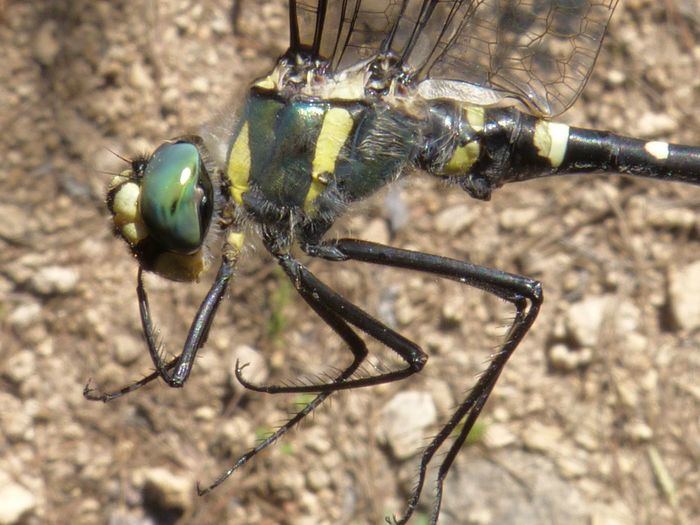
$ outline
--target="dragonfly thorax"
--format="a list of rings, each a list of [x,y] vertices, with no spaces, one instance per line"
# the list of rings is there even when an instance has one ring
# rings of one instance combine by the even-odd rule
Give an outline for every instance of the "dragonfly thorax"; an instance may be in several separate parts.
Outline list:
[[[280,97],[278,92],[253,86],[233,134],[224,172],[225,179],[229,185],[229,196],[254,222],[272,226],[279,223],[281,217],[290,216],[297,225],[319,220],[330,224],[350,203],[365,198],[398,176],[408,164],[413,162],[420,148],[423,124],[381,102],[320,99],[301,95],[288,98]]]

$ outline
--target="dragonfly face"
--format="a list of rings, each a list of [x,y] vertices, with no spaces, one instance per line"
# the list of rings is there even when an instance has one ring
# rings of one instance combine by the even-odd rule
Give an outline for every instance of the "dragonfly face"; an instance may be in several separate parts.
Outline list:
[[[167,278],[178,281],[195,280],[206,267],[205,251],[203,245],[211,223],[215,203],[212,183],[203,157],[201,141],[176,141],[162,144],[148,159],[139,159],[132,162],[132,167],[114,178],[111,182],[107,200],[115,229],[127,243],[142,267]]]

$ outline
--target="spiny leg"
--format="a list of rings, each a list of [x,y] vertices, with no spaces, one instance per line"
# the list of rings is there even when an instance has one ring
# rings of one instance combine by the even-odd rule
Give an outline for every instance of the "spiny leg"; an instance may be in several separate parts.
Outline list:
[[[310,272],[302,266],[299,271],[300,278],[305,285],[310,288],[319,299],[338,316],[394,351],[407,362],[406,367],[398,370],[370,377],[340,382],[334,381],[329,383],[309,385],[259,385],[246,380],[242,375],[242,367],[237,367],[236,372],[237,379],[245,388],[259,392],[276,394],[281,393],[306,393],[331,392],[381,384],[400,380],[421,371],[427,360],[427,356],[416,344],[377,320],[320,281]]]
[[[541,283],[528,278],[444,257],[394,248],[373,243],[351,239],[342,239],[337,241],[303,247],[309,254],[333,261],[355,260],[430,273],[481,289],[513,304],[517,310],[503,345],[482,374],[474,387],[445,426],[425,449],[420,462],[418,482],[410,497],[406,512],[396,523],[406,523],[417,505],[424,483],[428,465],[436,452],[464,419],[464,424],[457,439],[451,446],[446,457],[440,465],[437,482],[437,495],[432,523],[436,523],[440,505],[443,481],[457,454],[478,417],[508,359],[533,324],[542,302]],[[384,376],[376,376],[334,385],[326,385],[326,388],[343,389],[373,384]]]
[[[182,352],[178,357],[174,372],[170,372],[162,357],[160,345],[156,341],[155,331],[151,316],[147,293],[143,284],[142,269],[139,267],[137,292],[143,330],[151,358],[160,376],[170,387],[182,387],[191,372],[197,352],[206,342],[210,328],[219,306],[234,273],[237,257],[228,253],[224,253],[217,275],[209,291],[202,302],[191,324]]]
[[[475,386],[445,426],[431,442],[423,453],[419,468],[419,478],[404,515],[394,522],[401,524],[406,523],[417,505],[424,483],[428,464],[437,451],[466,416],[466,420],[456,441],[452,445],[440,467],[437,483],[438,494],[436,500],[432,523],[436,523],[440,505],[443,480],[480,413],[508,359],[533,324],[542,302],[541,284],[528,278],[474,265],[469,263],[432,255],[393,248],[372,243],[350,239],[342,240],[305,248],[309,253],[331,260],[339,261],[351,259],[431,273],[482,289],[512,303],[516,309],[516,314],[503,345]],[[349,382],[339,386],[343,389]]]
[[[108,402],[130,393],[148,384],[161,376],[160,371],[155,371],[150,374],[116,391],[110,392],[101,392],[96,388],[92,386],[92,381],[89,379],[83,390],[83,395],[87,400],[96,401]],[[180,356],[174,358],[165,365],[165,368],[169,370],[176,366]]]
[[[489,363],[487,369],[480,375],[476,385],[469,391],[468,395],[441,430],[431,441],[422,453],[419,465],[419,478],[410,496],[406,510],[401,518],[389,521],[395,525],[405,524],[410,518],[418,503],[425,479],[428,466],[434,455],[459,426],[462,419],[464,422],[458,436],[449,448],[448,452],[439,467],[436,482],[436,489],[434,505],[430,523],[435,525],[438,520],[442,497],[443,482],[453,462],[477,420],[508,359],[531,326],[537,316],[542,296],[539,289],[530,299],[532,307],[527,309],[527,300],[522,298],[515,301],[516,309],[516,316],[506,337],[506,341]]]
[[[355,332],[317,293],[318,288],[310,283],[309,278],[312,274],[299,263],[288,256],[276,256],[279,263],[292,282],[303,299],[326,324],[343,339],[354,355],[353,362],[334,378],[333,383],[344,381],[355,373],[366,357],[368,352],[365,344]],[[209,493],[260,452],[275,442],[304,418],[324,402],[334,392],[330,390],[318,395],[288,421],[256,446],[240,457],[232,467],[227,470],[210,485],[202,489],[198,484],[197,490],[200,496]],[[237,374],[240,369],[237,365]]]
[[[482,409],[495,385],[501,372],[510,356],[534,322],[542,301],[542,293],[540,288],[535,295],[539,298],[529,298],[535,311],[527,311],[527,300],[523,298],[516,303],[516,316],[506,337],[506,341],[498,353],[491,361],[488,368],[480,377],[478,382],[446,426],[447,432],[438,446],[454,431],[462,417],[466,416],[465,422],[457,438],[450,447],[438,470],[436,481],[436,492],[431,521],[433,525],[437,523],[442,499],[444,481],[456,457],[467,438]],[[503,361],[499,364],[493,365],[499,359]],[[454,425],[449,424],[456,419]],[[519,340],[513,341],[514,336]],[[478,396],[475,391],[481,392]],[[519,330],[520,334],[514,334]]]
[[[301,264],[295,261],[289,255],[281,254],[276,256],[283,267],[287,266],[290,270],[285,270],[299,290],[299,283],[313,292],[314,296],[339,317],[397,353],[407,363],[404,368],[374,376],[364,378],[311,385],[261,385],[250,382],[242,376],[242,367],[236,366],[236,378],[246,388],[254,391],[266,393],[308,393],[329,392],[376,385],[400,380],[421,371],[427,360],[427,356],[418,345],[382,323],[323,283]]]
[[[139,268],[137,278],[137,292],[144,336],[146,340],[150,355],[156,368],[156,371],[116,391],[101,393],[91,386],[90,382],[85,386],[83,394],[86,399],[90,400],[107,402],[139,389],[159,377],[163,378],[168,385],[175,387],[182,386],[191,371],[196,353],[205,343],[214,317],[235,269],[236,256],[229,253],[223,255],[221,264],[214,282],[199,308],[190,328],[182,353],[167,363],[162,360],[156,338],[156,333],[151,316],[147,293],[143,283],[142,269]],[[171,374],[170,370],[175,369],[175,373]]]
[[[436,524],[440,507],[443,481],[456,456],[467,437],[479,415],[508,359],[532,325],[538,313],[542,300],[541,284],[528,278],[474,265],[469,263],[423,253],[398,249],[368,242],[350,239],[343,239],[315,246],[306,247],[306,252],[331,260],[339,261],[351,259],[425,272],[447,278],[482,289],[512,303],[516,309],[516,313],[503,345],[469,394],[444,427],[431,442],[423,453],[419,468],[419,479],[410,497],[406,512],[396,523],[405,524],[415,509],[422,491],[429,462],[437,451],[465,417],[466,419],[457,439],[451,446],[439,469],[437,481],[437,494],[431,522]]]
[[[520,279],[540,285],[527,278],[449,258],[405,250],[354,239],[341,239],[336,241],[302,246],[307,254],[334,262],[353,260],[426,272],[463,283],[484,290],[513,303],[505,288]],[[247,381],[242,375],[242,368],[237,366],[236,377],[245,388],[263,393],[312,393],[330,390],[344,390],[377,385],[399,380],[419,371],[428,359],[418,345],[382,324],[352,303],[320,282],[310,273],[308,279],[318,285],[318,293],[323,295],[343,318],[398,353],[408,364],[406,368],[374,376],[345,381],[311,385],[260,385]]]

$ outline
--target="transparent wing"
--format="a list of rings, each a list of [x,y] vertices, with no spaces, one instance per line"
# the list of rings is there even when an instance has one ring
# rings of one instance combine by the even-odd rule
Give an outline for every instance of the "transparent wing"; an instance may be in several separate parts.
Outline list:
[[[290,0],[290,48],[302,47],[320,57],[330,60],[334,69],[341,69],[378,54],[384,49],[384,41],[401,18],[405,2],[397,0]],[[295,42],[295,30],[300,37]]]
[[[611,15],[618,0],[484,0],[480,2],[462,2],[448,29],[440,37],[433,53],[422,69],[432,79],[458,80],[503,91],[516,97],[541,114],[551,116],[565,111],[578,97],[592,70]]]
[[[590,75],[610,18],[618,0],[373,0],[290,0],[292,47],[305,47],[318,56],[328,59],[334,69],[341,69],[378,54],[393,52],[414,75],[424,95],[462,99],[476,88],[485,88],[522,101],[535,113],[552,117],[566,110],[577,98]]]

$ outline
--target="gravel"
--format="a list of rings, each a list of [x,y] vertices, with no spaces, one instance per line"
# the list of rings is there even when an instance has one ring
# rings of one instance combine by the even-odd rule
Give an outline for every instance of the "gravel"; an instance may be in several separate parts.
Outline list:
[[[4,412],[0,418],[0,490],[0,509],[6,522],[103,524],[232,523],[247,525],[350,523],[382,523],[386,515],[402,510],[416,478],[415,455],[462,400],[502,340],[514,311],[505,303],[463,285],[420,274],[360,264],[304,260],[321,279],[422,346],[431,356],[421,375],[389,385],[333,395],[327,403],[206,498],[195,497],[195,482],[210,483],[263,435],[278,427],[311,398],[305,395],[266,395],[244,391],[232,376],[236,356],[243,355],[245,378],[275,383],[320,377],[348,364],[349,354],[331,331],[324,328],[261,250],[251,247],[227,294],[185,388],[170,389],[159,380],[111,403],[90,403],[80,395],[89,377],[111,392],[154,371],[142,338],[135,289],[136,264],[110,229],[103,200],[104,187],[126,158],[148,152],[165,139],[192,132],[212,117],[230,118],[249,79],[265,73],[285,45],[286,12],[279,1],[243,2],[244,16],[235,32],[229,27],[230,0],[74,0],[70,2],[0,2],[0,156],[3,160],[0,212],[0,380]],[[469,199],[460,189],[417,175],[360,205],[332,235],[356,235],[530,276],[543,282],[545,302],[534,326],[505,368],[480,421],[484,439],[462,450],[446,483],[442,523],[594,523],[600,525],[696,523],[700,521],[700,441],[698,270],[700,255],[697,187],[602,176],[554,178],[500,188],[489,203]],[[700,144],[698,25],[695,0],[620,2],[596,69],[578,102],[561,117],[568,123],[682,143]],[[146,283],[164,352],[177,353],[213,275],[205,275],[200,284],[171,284],[147,275]],[[426,412],[399,416],[390,430],[383,409],[402,392],[416,394]],[[371,343],[366,374],[403,365],[394,354]],[[385,445],[386,430],[398,433],[407,423],[417,437],[409,446]],[[430,512],[435,470],[431,470],[414,523]],[[152,497],[145,498],[143,472],[154,471]]]

